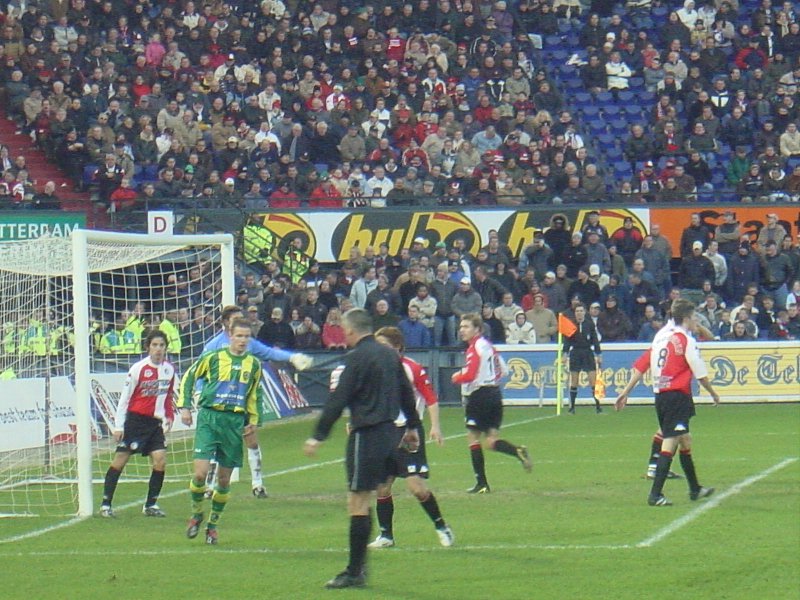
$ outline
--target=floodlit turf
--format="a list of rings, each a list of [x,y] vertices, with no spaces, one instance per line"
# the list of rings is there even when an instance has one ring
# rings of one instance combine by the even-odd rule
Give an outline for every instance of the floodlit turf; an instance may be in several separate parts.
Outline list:
[[[116,520],[90,519],[28,539],[7,540],[66,520],[46,519],[0,519],[0,559],[3,565],[2,598],[165,598],[264,597],[272,599],[359,598],[409,599],[654,598],[658,597],[792,599],[800,598],[800,435],[800,405],[725,406],[716,409],[702,405],[692,425],[696,438],[695,459],[701,483],[718,488],[711,499],[689,502],[685,481],[669,481],[664,492],[676,505],[654,509],[645,504],[649,485],[643,476],[655,420],[651,407],[632,407],[621,413],[594,414],[593,408],[580,407],[577,416],[551,417],[552,409],[507,409],[504,438],[529,445],[534,462],[533,475],[525,474],[515,459],[487,453],[487,470],[493,493],[475,497],[464,493],[473,481],[458,408],[442,410],[447,445],[428,450],[433,474],[431,481],[444,515],[456,534],[456,546],[441,549],[429,520],[400,484],[396,486],[395,548],[370,552],[369,591],[326,591],[321,585],[345,566],[347,558],[342,456],[343,432],[322,446],[318,459],[305,459],[300,449],[312,426],[308,420],[274,425],[261,432],[270,499],[258,501],[249,494],[249,481],[237,484],[219,527],[219,546],[205,547],[202,536],[189,541],[184,534],[189,502],[185,484],[168,484],[161,506],[169,514],[166,519],[145,518],[140,511],[146,483],[121,485],[115,502],[119,516]]]

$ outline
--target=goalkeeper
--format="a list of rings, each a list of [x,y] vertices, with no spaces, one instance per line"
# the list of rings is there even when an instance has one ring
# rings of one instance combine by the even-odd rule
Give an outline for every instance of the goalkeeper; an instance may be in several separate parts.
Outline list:
[[[197,422],[194,444],[194,475],[190,485],[193,513],[188,524],[187,535],[190,539],[196,537],[204,517],[203,507],[206,478],[210,467],[210,458],[216,457],[218,464],[218,483],[212,497],[212,505],[206,532],[206,544],[217,544],[217,524],[230,496],[230,480],[233,469],[241,466],[243,459],[242,434],[253,434],[261,417],[261,395],[260,384],[262,373],[259,360],[247,351],[251,336],[250,324],[244,319],[236,319],[231,322],[229,347],[206,353],[188,370],[181,386],[179,405],[182,424],[192,426],[192,409],[196,383],[200,382]]]
[[[247,350],[256,357],[264,361],[289,362],[297,369],[302,371],[310,367],[313,361],[310,356],[299,353],[294,353],[271,347],[251,337]],[[251,473],[252,494],[257,498],[267,498],[268,495],[263,484],[262,465],[262,454],[260,449],[256,429],[246,434],[244,438],[248,454],[248,462]],[[227,347],[230,343],[230,333],[231,323],[236,319],[243,318],[244,314],[241,308],[235,305],[231,305],[223,308],[221,315],[223,330],[208,342],[204,348],[204,353]],[[213,490],[216,467],[212,464],[209,480],[209,491]]]

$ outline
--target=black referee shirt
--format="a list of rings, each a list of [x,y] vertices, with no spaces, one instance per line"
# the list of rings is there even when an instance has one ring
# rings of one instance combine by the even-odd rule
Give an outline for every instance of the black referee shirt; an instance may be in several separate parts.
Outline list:
[[[325,405],[313,437],[320,441],[325,440],[345,407],[349,408],[352,429],[356,430],[395,420],[400,410],[408,417],[407,427],[413,429],[419,427],[421,423],[416,409],[414,392],[404,370],[400,357],[396,351],[375,341],[374,336],[370,335],[361,339],[345,358],[345,366],[338,383]]]

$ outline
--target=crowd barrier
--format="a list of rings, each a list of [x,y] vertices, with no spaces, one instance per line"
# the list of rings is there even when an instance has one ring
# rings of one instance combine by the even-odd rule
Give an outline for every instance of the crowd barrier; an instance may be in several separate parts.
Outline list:
[[[702,356],[708,366],[709,378],[725,403],[800,402],[800,341],[782,342],[758,341],[737,343],[709,342],[700,344]],[[504,402],[508,405],[554,405],[557,397],[557,344],[498,346],[509,368],[509,376],[502,381]],[[463,365],[463,349],[435,349],[428,351],[409,350],[407,354],[426,367],[443,404],[461,404],[460,389],[451,383],[450,376]],[[632,364],[646,348],[646,344],[617,343],[604,345],[601,374],[605,383],[606,401],[614,399],[633,375]],[[299,386],[311,406],[321,407],[328,395],[328,375],[341,361],[341,354],[315,354],[315,369],[299,374]],[[654,401],[649,373],[633,390],[630,397],[630,404],[650,404]],[[588,377],[583,373],[580,380],[580,397],[587,398]],[[563,369],[560,383],[564,397],[568,397],[567,370]],[[696,400],[702,403],[711,401],[704,393],[699,393],[695,382]]]

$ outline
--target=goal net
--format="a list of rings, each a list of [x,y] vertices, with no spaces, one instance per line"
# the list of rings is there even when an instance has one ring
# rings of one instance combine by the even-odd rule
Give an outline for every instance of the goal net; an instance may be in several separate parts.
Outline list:
[[[215,335],[220,307],[234,302],[233,236],[152,236],[76,230],[70,238],[44,237],[33,241],[0,243],[0,516],[92,513],[93,484],[100,484],[116,448],[112,437],[116,408],[128,368],[143,356],[142,340],[152,327],[165,331],[169,340],[168,355],[180,374],[199,356],[205,343]],[[186,479],[191,463],[191,433],[177,420],[168,436],[168,476]],[[126,480],[146,480],[151,472],[148,459],[133,457],[123,473]]]

